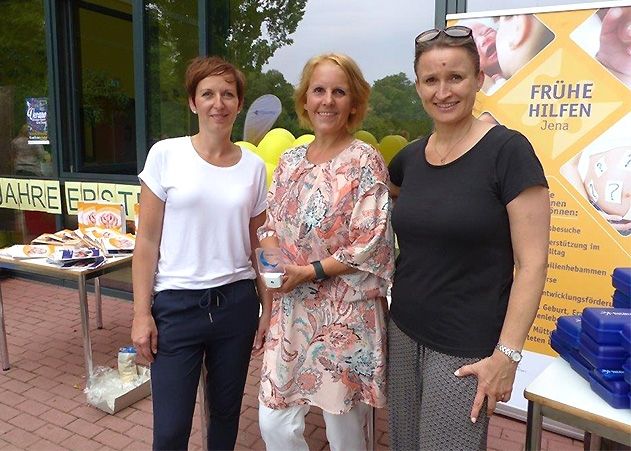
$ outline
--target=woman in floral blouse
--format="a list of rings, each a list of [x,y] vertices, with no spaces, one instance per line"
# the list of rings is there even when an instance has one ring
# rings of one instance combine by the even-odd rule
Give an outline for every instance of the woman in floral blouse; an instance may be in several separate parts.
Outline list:
[[[365,117],[370,89],[355,62],[346,55],[327,54],[314,57],[306,65],[295,94],[296,111],[303,124],[313,129],[316,139],[311,143],[288,150],[281,158],[268,195],[268,214],[266,223],[258,231],[262,247],[280,247],[287,260],[283,284],[275,295],[263,362],[260,395],[259,420],[267,450],[309,450],[303,435],[305,416],[311,405],[322,407],[331,450],[353,450],[367,448],[363,429],[369,406],[381,407],[385,405],[385,367],[386,363],[385,298],[393,270],[393,240],[389,221],[391,206],[387,188],[388,176],[386,166],[378,151],[369,145],[354,138],[351,132]]]

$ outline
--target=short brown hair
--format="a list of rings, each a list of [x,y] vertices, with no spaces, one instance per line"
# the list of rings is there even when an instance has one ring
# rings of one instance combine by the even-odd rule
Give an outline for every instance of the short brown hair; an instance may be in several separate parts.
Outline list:
[[[348,80],[350,88],[351,99],[355,112],[350,115],[347,122],[347,128],[350,130],[357,128],[361,123],[365,117],[368,109],[368,101],[370,94],[370,85],[364,78],[362,73],[357,64],[353,59],[346,55],[338,53],[329,53],[312,57],[305,65],[303,69],[300,81],[294,93],[295,110],[297,114],[300,124],[305,127],[312,129],[313,127],[307,112],[304,108],[306,102],[307,92],[312,75],[317,65],[326,61],[331,62],[341,68],[345,74]]]
[[[217,56],[211,56],[209,57],[197,57],[191,60],[187,68],[185,75],[185,85],[188,96],[194,103],[196,89],[200,81],[209,76],[226,76],[230,82],[235,82],[237,91],[237,95],[239,102],[239,107],[243,106],[246,82],[245,77],[241,71],[232,64]]]
[[[460,37],[454,38],[441,31],[435,38],[415,44],[415,50],[414,67],[415,75],[417,72],[417,65],[421,55],[435,48],[463,48],[469,55],[473,63],[476,75],[480,70],[480,56],[475,42],[472,36],[464,38]]]

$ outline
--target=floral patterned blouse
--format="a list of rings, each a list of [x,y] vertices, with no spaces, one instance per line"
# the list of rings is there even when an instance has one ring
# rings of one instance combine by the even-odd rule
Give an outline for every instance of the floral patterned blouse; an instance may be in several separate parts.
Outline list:
[[[359,401],[379,408],[385,405],[386,334],[384,314],[385,298],[394,269],[393,238],[390,222],[391,204],[387,187],[388,175],[383,159],[377,150],[358,139],[330,161],[314,165],[306,159],[307,145],[292,148],[283,155],[275,172],[268,196],[267,222],[258,230],[260,240],[275,234],[288,260],[300,266],[332,256],[340,262],[357,269],[354,273],[329,278],[325,281],[302,284],[289,293],[276,295],[273,303],[271,321],[266,341],[260,389],[260,402],[271,408],[285,408],[301,404],[315,405],[330,413],[338,414],[347,412]]]

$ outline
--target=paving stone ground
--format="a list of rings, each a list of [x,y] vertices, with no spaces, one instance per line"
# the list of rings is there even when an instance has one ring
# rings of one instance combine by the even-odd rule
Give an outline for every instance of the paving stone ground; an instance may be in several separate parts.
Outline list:
[[[76,290],[18,278],[0,280],[2,292],[11,368],[7,371],[0,371],[0,450],[151,450],[152,407],[150,398],[144,399],[111,416],[87,404],[83,390],[85,379],[80,317]],[[118,347],[130,344],[131,304],[127,301],[103,296],[103,330],[95,327],[94,306],[90,295],[90,330],[95,365],[115,366]],[[259,432],[257,417],[257,399],[260,358],[253,358],[250,364],[236,448],[242,450],[264,450],[264,445]],[[525,439],[525,423],[497,415],[491,419],[488,450],[523,450]],[[329,450],[322,415],[316,408],[307,415],[305,433],[311,450]],[[581,450],[582,442],[544,431],[542,450]],[[386,409],[380,409],[376,416],[375,449],[388,450],[389,440]],[[201,449],[200,420],[196,411],[190,446],[191,450]]]

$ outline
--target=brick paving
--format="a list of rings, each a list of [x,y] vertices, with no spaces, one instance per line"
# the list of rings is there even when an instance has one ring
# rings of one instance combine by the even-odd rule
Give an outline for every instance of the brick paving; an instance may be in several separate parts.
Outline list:
[[[144,399],[111,416],[87,404],[83,388],[85,382],[80,317],[76,290],[18,278],[1,280],[11,367],[10,371],[0,371],[0,450],[151,450],[151,398]],[[95,325],[93,301],[89,298],[94,365],[115,366],[117,349],[130,343],[129,334],[132,308],[129,302],[103,296],[104,329],[98,330]],[[237,450],[264,450],[264,445],[259,432],[257,418],[257,396],[260,359],[255,357],[251,362],[243,404]],[[488,450],[524,450],[525,423],[497,415],[491,419]],[[329,450],[322,415],[316,408],[307,415],[305,433],[311,450]],[[582,442],[544,431],[542,450],[581,450]],[[377,412],[375,438],[377,450],[387,450],[389,442],[386,410]],[[201,449],[200,421],[196,410],[190,445],[191,450]]]

